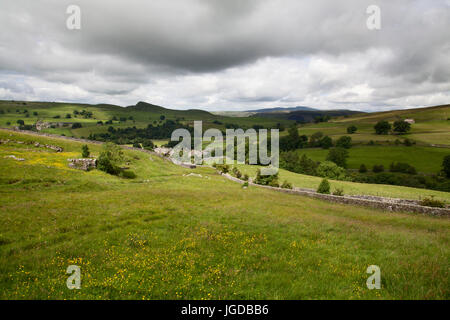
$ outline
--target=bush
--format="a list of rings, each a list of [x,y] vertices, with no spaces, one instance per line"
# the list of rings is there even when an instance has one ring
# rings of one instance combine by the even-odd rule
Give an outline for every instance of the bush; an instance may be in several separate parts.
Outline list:
[[[376,134],[380,135],[384,135],[388,134],[392,127],[391,126],[388,121],[379,121],[374,127]]]
[[[226,164],[216,164],[216,170],[217,168],[220,172],[225,174],[229,172],[230,166]]]
[[[110,160],[105,152],[102,152],[99,157],[97,163],[97,168],[100,170],[112,175],[118,175],[120,172],[120,168],[112,164],[111,160]]]
[[[384,172],[384,166],[382,165],[374,165],[372,170],[375,174],[376,173]]]
[[[243,179],[245,181],[249,181],[249,177],[248,174],[244,174]]]
[[[127,171],[122,171],[120,174],[121,177],[128,179],[135,179],[137,177],[135,173],[133,171],[125,170]]]
[[[411,174],[415,175],[417,173],[416,169],[412,166],[406,163],[396,163],[392,162],[390,166],[390,172],[397,172]]]
[[[87,145],[83,145],[82,148],[82,158],[88,158],[90,156],[90,152],[88,147]]]
[[[281,188],[288,189],[293,189],[293,188],[292,184],[288,182],[285,180],[281,186]]]
[[[410,139],[406,138],[404,141],[404,145],[409,147],[410,146],[414,145],[413,144],[413,143]]]
[[[368,171],[366,166],[364,165],[366,164],[361,164],[360,168],[359,169],[359,173],[366,173]]]
[[[235,177],[239,179],[242,177],[242,174],[237,167],[233,167],[232,172]]]
[[[123,161],[123,153],[122,149],[118,146],[111,143],[107,143],[103,146],[103,150],[100,155],[98,159],[98,169],[112,175],[118,175],[121,173],[121,169],[119,168],[118,164]]]
[[[347,129],[347,133],[349,134],[353,134],[357,131],[357,127],[353,125],[351,127],[350,125]]]
[[[345,179],[346,174],[344,169],[340,167],[333,162],[327,161],[321,162],[317,169],[317,173],[320,177],[332,179],[339,180]]]
[[[73,123],[72,125],[72,129],[82,128],[82,127],[81,123]]]
[[[450,155],[448,155],[444,157],[442,165],[443,171],[447,178],[450,178]]]
[[[249,184],[247,180],[242,186],[244,188],[248,188],[249,186]]]
[[[22,125],[24,125],[25,124],[23,120],[19,119],[18,121],[17,119],[17,124]]]
[[[264,175],[266,176],[261,175],[261,171],[262,170],[258,169],[256,178],[254,182],[257,184],[261,185],[265,185],[275,187],[279,187],[278,178],[278,172],[274,175]]]
[[[333,195],[338,196],[344,196],[344,192],[342,188],[336,188],[334,192],[333,191]]]
[[[333,162],[337,165],[343,168],[347,168],[346,159],[347,159],[349,155],[347,150],[343,148],[334,148],[329,151],[326,160],[329,161]]]
[[[351,148],[352,144],[352,140],[351,137],[347,136],[341,136],[336,142],[336,147],[339,147],[347,149]]]
[[[434,199],[434,196],[429,197],[431,198],[426,198],[421,201],[420,204],[420,205],[424,206],[441,208],[445,208],[445,203],[441,201]]]
[[[320,184],[317,190],[317,193],[326,194],[330,194],[330,185],[327,179],[323,179]]]

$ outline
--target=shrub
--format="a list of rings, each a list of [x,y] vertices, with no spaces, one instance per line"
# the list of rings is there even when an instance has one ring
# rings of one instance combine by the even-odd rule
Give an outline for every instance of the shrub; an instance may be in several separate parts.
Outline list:
[[[450,155],[448,155],[444,157],[442,165],[443,171],[447,178],[450,178]]]
[[[17,119],[17,124],[22,125],[24,125],[25,124],[23,120],[19,119],[18,121]]]
[[[98,159],[98,169],[107,173],[114,175],[120,174],[121,170],[118,165],[119,163],[123,161],[123,153],[122,149],[118,146],[111,143],[107,143],[103,146],[103,150],[100,155]]]
[[[412,166],[406,163],[396,163],[392,162],[390,166],[390,172],[397,172],[411,174],[417,174],[417,173],[416,169]]]
[[[441,201],[434,199],[434,196],[429,197],[431,198],[426,198],[421,201],[420,204],[420,205],[424,206],[441,208],[445,208],[445,203]]]
[[[364,165],[366,164],[361,164],[360,168],[359,169],[359,173],[366,173],[368,171],[366,166]]]
[[[414,145],[413,144],[413,143],[410,139],[406,138],[404,141],[404,145],[409,147],[410,146]]]
[[[330,194],[330,185],[327,179],[323,179],[320,184],[317,190],[317,193],[326,194]]]
[[[82,127],[81,123],[73,123],[72,125],[72,129],[82,128]]]
[[[344,192],[342,188],[336,188],[334,192],[333,191],[333,195],[338,196],[344,196]]]
[[[375,174],[376,173],[384,172],[384,166],[382,165],[374,165],[372,170]]]
[[[388,134],[392,127],[391,126],[388,121],[379,121],[374,127],[376,134],[380,135],[384,135]]]
[[[229,172],[230,166],[226,164],[216,164],[216,170],[217,168],[220,172],[225,174]]]
[[[347,136],[341,136],[336,142],[336,147],[339,147],[347,149],[351,148],[352,144],[352,140],[351,137]]]
[[[317,173],[320,177],[334,179],[344,179],[345,177],[345,170],[337,165],[333,162],[329,161],[325,161],[321,163],[320,164],[317,169]]]
[[[261,175],[261,171],[259,168],[257,171],[257,175],[254,182],[257,184],[270,186],[275,187],[279,187],[278,178],[278,172],[274,175]]]
[[[292,184],[288,182],[285,180],[281,186],[281,188],[288,189],[293,189],[293,188]]]
[[[348,152],[346,149],[342,148],[334,148],[329,151],[329,152],[326,159],[328,161],[334,162],[334,163],[343,168],[347,168],[346,160],[348,157]]]
[[[100,170],[105,172],[109,174],[116,175],[120,173],[120,168],[112,164],[111,160],[110,160],[105,152],[102,152],[99,157],[97,163],[97,168]]]
[[[232,172],[235,177],[239,179],[242,177],[242,174],[237,167],[233,167]]]
[[[90,156],[90,152],[88,147],[87,145],[83,145],[82,148],[82,158],[88,158]]]
[[[242,186],[244,188],[248,188],[249,186],[249,184],[247,180]]]
[[[135,173],[133,171],[125,170],[120,173],[120,176],[127,179],[135,179],[137,177]]]
[[[58,119],[62,117],[60,115],[56,115],[52,117],[55,119]]]
[[[351,127],[350,125],[347,129],[347,133],[349,134],[353,134],[357,131],[357,127],[353,125]]]
[[[244,174],[243,179],[245,181],[249,181],[249,177],[248,174]]]

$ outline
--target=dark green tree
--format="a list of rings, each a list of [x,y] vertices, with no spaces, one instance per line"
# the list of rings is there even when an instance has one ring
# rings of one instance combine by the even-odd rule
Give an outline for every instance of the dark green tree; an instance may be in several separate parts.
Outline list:
[[[405,121],[401,120],[399,121],[395,121],[393,125],[394,128],[393,131],[398,133],[400,134],[404,134],[411,130],[411,124]]]
[[[349,136],[341,136],[336,142],[336,147],[339,147],[347,149],[351,148],[352,144],[352,138]]]
[[[340,167],[345,168],[347,167],[347,162],[346,162],[349,155],[347,150],[343,148],[334,148],[329,151],[326,160],[329,161],[333,162]]]
[[[374,127],[376,134],[383,135],[384,135],[388,134],[392,127],[391,126],[388,121],[379,121]]]

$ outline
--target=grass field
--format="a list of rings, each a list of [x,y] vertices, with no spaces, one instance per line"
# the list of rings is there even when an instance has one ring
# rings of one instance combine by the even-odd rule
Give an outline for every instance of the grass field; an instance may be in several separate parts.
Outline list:
[[[203,176],[182,176],[192,171],[171,164],[159,158],[135,151],[125,151],[131,168],[139,176],[133,180],[125,180],[96,171],[82,172],[67,167],[67,158],[79,155],[81,144],[64,140],[38,137],[0,131],[0,139],[49,142],[64,147],[64,153],[55,153],[47,149],[21,144],[0,145],[0,299],[449,299],[449,220],[406,213],[390,213],[365,208],[341,205],[257,188],[242,189],[240,185],[224,179],[208,167],[195,170]],[[73,264],[81,267],[81,290],[68,290],[66,286],[66,268]],[[381,268],[382,290],[371,290],[366,287],[367,267],[374,264]],[[90,149],[97,156],[101,146],[91,144]],[[25,161],[12,160],[8,155],[23,157]],[[410,188],[392,187],[397,190]]]
[[[450,155],[450,149],[444,148],[439,148],[415,146],[408,147],[402,146],[356,146],[348,150],[350,155],[347,161],[349,169],[358,169],[361,164],[365,164],[370,170],[375,165],[384,164],[385,170],[389,170],[389,165],[393,162],[405,162],[415,167],[418,172],[437,174],[442,168],[442,163],[445,156]],[[304,154],[316,161],[325,161],[329,150],[319,149],[302,149],[297,151],[300,154]]]

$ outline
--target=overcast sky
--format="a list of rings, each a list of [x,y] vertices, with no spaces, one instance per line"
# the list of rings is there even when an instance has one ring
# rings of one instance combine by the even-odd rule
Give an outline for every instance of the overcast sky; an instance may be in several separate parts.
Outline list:
[[[175,109],[200,108],[213,111],[246,110],[269,107],[291,107],[299,105],[327,109],[345,108],[367,111],[426,106],[450,103],[450,0],[332,0],[328,1],[270,0],[140,0],[115,1],[106,0],[0,0],[0,99],[108,103],[125,106],[145,101]],[[81,10],[81,30],[69,30],[66,26],[68,5],[78,5]],[[377,5],[381,10],[381,30],[369,30],[365,24],[370,15],[365,12],[369,5]]]

